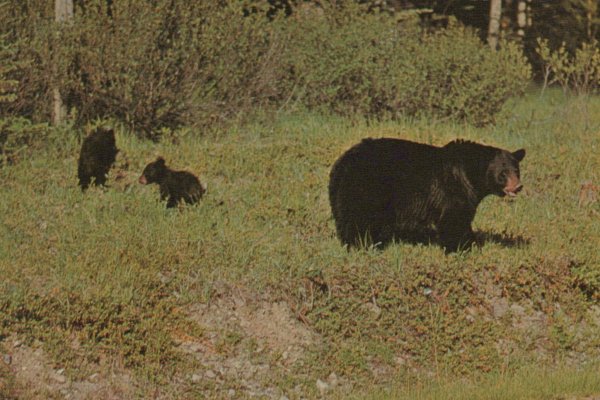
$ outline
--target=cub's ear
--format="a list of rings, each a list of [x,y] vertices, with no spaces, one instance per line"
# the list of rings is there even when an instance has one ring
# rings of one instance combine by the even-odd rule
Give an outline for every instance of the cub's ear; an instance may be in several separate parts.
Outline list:
[[[160,165],[164,165],[165,163],[165,161],[163,157],[159,156],[156,160],[156,163]]]
[[[512,153],[513,157],[519,162],[524,158],[526,154],[525,149],[521,149]]]

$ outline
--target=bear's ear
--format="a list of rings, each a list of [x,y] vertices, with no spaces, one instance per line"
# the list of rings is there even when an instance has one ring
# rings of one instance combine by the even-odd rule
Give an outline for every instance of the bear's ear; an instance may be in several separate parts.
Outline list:
[[[521,149],[512,153],[513,157],[519,162],[524,158],[526,154],[525,149]]]
[[[157,164],[160,165],[165,165],[165,161],[163,157],[159,156],[156,161]]]

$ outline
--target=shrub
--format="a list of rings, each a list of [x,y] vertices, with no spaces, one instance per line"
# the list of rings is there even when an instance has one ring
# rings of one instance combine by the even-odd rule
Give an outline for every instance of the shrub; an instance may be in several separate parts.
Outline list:
[[[33,0],[25,4],[12,0],[9,8],[17,13],[0,15],[5,30],[17,32],[13,39],[24,67],[19,77],[22,100],[11,108],[13,113],[41,120],[49,120],[51,91],[57,85],[72,116],[82,123],[98,118],[115,117],[143,136],[154,137],[164,128],[175,128],[182,125],[203,125],[248,112],[245,107],[260,105],[262,99],[269,100],[276,85],[270,76],[268,65],[276,60],[277,42],[270,39],[273,30],[267,18],[261,13],[245,15],[241,2],[205,2],[192,5],[168,0],[149,2],[126,0],[113,3],[109,10],[105,1],[91,0],[76,9],[73,23],[57,26],[52,22],[52,10],[44,2]]]
[[[414,19],[373,12],[353,1],[297,6],[290,17],[268,15],[267,3],[229,0],[194,4],[169,0],[146,2],[131,0],[112,2],[109,10],[106,0],[81,1],[72,23],[57,25],[53,22],[51,6],[40,0],[8,0],[9,7],[0,8],[0,25],[15,48],[15,57],[21,65],[17,74],[19,99],[10,106],[10,113],[28,117],[35,121],[50,119],[52,89],[58,87],[73,119],[81,123],[98,118],[113,118],[126,124],[143,137],[156,138],[162,132],[185,125],[203,128],[248,115],[260,108],[288,109],[296,105],[316,110],[363,117],[392,117],[423,115],[438,118],[451,118],[481,125],[491,123],[507,97],[521,92],[529,75],[529,69],[518,47],[507,43],[499,52],[490,51],[472,32],[457,26],[435,33],[423,33]]]
[[[50,128],[45,124],[33,124],[28,119],[21,117],[9,117],[4,119],[0,117],[0,166],[7,164],[15,164],[34,151],[45,145],[50,136]]]
[[[16,98],[15,89],[18,82],[8,78],[8,74],[15,70],[16,66],[12,63],[12,59],[14,52],[13,48],[7,44],[3,37],[0,37],[0,104],[3,104],[13,102]]]
[[[364,14],[354,13],[341,20],[336,20],[327,15],[302,21],[293,27],[292,44],[286,53],[295,75],[297,98],[309,108],[327,108],[346,115],[385,116],[417,115],[462,120],[478,125],[483,125],[494,122],[494,116],[509,97],[521,93],[530,75],[530,69],[520,49],[514,44],[506,43],[500,51],[493,52],[477,38],[474,32],[458,26],[432,33],[423,33],[413,20],[399,24],[387,14]]]
[[[536,50],[543,64],[544,74],[544,82],[545,86],[550,84],[557,83],[561,86],[564,92],[573,91],[578,94],[588,94],[596,92],[600,87],[600,49],[597,42],[585,43],[571,55],[567,50],[564,42],[557,50],[552,51],[549,46],[547,40],[538,39]]]

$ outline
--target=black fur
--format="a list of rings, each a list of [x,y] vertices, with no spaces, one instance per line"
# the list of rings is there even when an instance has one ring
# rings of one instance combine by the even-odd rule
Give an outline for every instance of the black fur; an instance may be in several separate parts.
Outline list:
[[[450,252],[470,246],[474,239],[471,223],[481,199],[490,194],[514,196],[521,188],[519,170],[519,163],[525,155],[524,149],[513,153],[497,148],[458,140],[439,147],[399,139],[383,138],[364,140],[347,151],[335,162],[330,175],[329,192],[330,202],[338,236],[342,243],[352,246],[385,245],[394,240],[422,243],[438,242]]]
[[[157,160],[147,165],[139,179],[140,183],[145,184],[158,183],[160,190],[161,200],[168,199],[167,204],[167,208],[176,207],[178,203],[182,200],[189,204],[193,204],[199,201],[202,197],[205,191],[197,177],[189,172],[172,170],[166,166],[165,161],[162,157],[158,157]]]
[[[83,191],[87,189],[91,183],[98,185],[105,185],[107,175],[112,165],[116,161],[116,156],[119,150],[116,148],[114,132],[112,129],[102,128],[98,128],[85,138],[82,145],[78,162],[78,172],[79,184]]]

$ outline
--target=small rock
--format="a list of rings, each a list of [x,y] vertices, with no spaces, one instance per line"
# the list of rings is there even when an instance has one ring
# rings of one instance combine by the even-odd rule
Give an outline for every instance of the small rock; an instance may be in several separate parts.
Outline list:
[[[4,354],[3,357],[3,362],[8,365],[10,365],[12,362],[12,356],[9,354]]]
[[[60,369],[55,372],[60,375],[63,375],[65,371],[65,369],[63,368]]]
[[[53,378],[55,381],[61,384],[62,384],[66,383],[67,379],[65,376],[61,375],[54,375]]]
[[[320,379],[317,379],[316,384],[317,388],[322,396],[325,395],[330,388],[330,385]]]
[[[328,377],[328,381],[331,386],[334,387],[338,385],[339,381],[337,375],[334,373],[336,372],[331,372],[331,373]]]
[[[201,345],[197,343],[194,343],[189,346],[190,353],[191,352],[200,352],[202,350],[202,346]]]
[[[95,373],[91,375],[88,378],[88,380],[92,382],[96,382],[98,379],[100,375],[98,374],[100,373]]]
[[[212,379],[216,378],[216,374],[211,370],[207,370],[205,373],[205,376],[210,379]]]
[[[236,391],[234,389],[230,389],[228,392],[228,396],[232,398],[236,395]]]
[[[196,383],[200,381],[202,377],[198,374],[193,374],[191,377],[192,382]]]
[[[22,345],[22,341],[21,340],[17,340],[13,342],[13,347],[16,348],[21,346]]]
[[[504,298],[499,298],[501,299],[498,299],[492,303],[492,313],[495,318],[500,318],[504,316],[508,311],[509,307],[509,304],[508,299]]]

